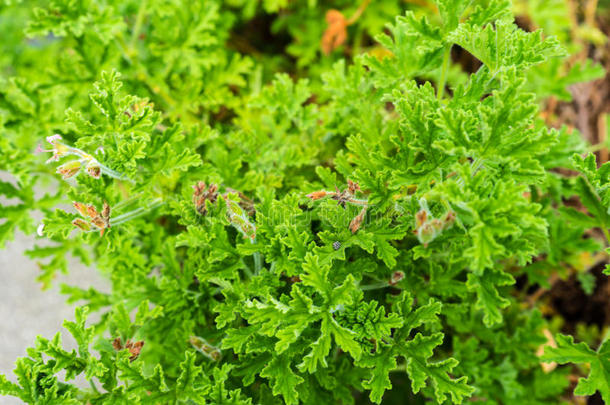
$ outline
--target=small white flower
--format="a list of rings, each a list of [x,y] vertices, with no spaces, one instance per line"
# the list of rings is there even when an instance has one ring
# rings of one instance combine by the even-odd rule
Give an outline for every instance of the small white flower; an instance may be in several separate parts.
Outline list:
[[[43,235],[44,237],[43,233],[44,229],[44,224],[41,223],[37,228],[37,234],[42,237]]]

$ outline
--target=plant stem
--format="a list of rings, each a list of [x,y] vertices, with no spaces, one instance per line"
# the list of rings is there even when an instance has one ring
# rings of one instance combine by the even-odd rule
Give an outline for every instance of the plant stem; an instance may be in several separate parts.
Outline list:
[[[138,201],[139,201],[140,197],[141,197],[141,193],[139,193],[127,199],[123,200],[112,206],[113,211],[114,210],[118,210],[120,208],[126,207]]]
[[[130,47],[129,51],[133,54],[135,54],[135,46],[140,32],[143,24],[145,14],[147,10],[147,0],[141,0],[140,5],[136,18],[135,24],[133,29],[130,43]]]
[[[257,274],[261,271],[262,267],[262,259],[260,253],[261,252],[255,252],[253,256],[254,256],[255,270],[255,274]]]
[[[368,206],[368,200],[357,199],[355,198],[350,198],[347,202],[357,205],[366,206],[364,207]]]
[[[364,291],[369,290],[379,289],[388,287],[391,285],[387,282],[378,282],[380,283],[375,283],[366,285],[362,285],[361,284],[360,289]]]
[[[105,174],[110,177],[120,180],[129,181],[127,182],[135,183],[135,181],[129,178],[124,175],[117,172],[100,163],[100,162],[96,160],[98,164],[100,167],[102,173]]]
[[[96,393],[101,395],[100,391],[98,389],[92,379],[88,381],[91,387]]]
[[[360,5],[358,8],[350,18],[346,21],[346,25],[348,25],[348,26],[353,24],[358,20],[369,4],[371,0],[364,0]]]
[[[110,226],[115,226],[136,218],[143,215],[153,209],[158,207],[163,204],[163,200],[158,199],[154,201],[150,205],[145,207],[141,207],[129,212],[111,219]]]
[[[473,161],[471,167],[475,168],[474,169],[472,172],[471,177],[474,177],[481,168],[483,165],[484,158],[480,156]]]
[[[607,148],[608,145],[606,143],[602,142],[595,145],[591,145],[591,146],[587,148],[587,152],[596,152],[605,148]]]
[[[446,83],[447,75],[450,64],[451,51],[452,45],[451,45],[446,46],[443,57],[443,63],[441,69],[441,75],[440,80],[438,84],[437,95],[438,100],[442,100]]]

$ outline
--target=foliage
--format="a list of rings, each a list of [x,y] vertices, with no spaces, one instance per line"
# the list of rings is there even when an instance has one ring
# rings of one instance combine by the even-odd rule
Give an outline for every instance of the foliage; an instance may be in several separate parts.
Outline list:
[[[558,404],[567,393],[568,377],[564,367],[547,374],[540,361],[592,364],[589,377],[578,384],[575,394],[608,396],[606,340],[597,352],[560,334],[541,360],[536,353],[548,343],[548,329],[557,329],[526,296],[529,286],[545,286],[558,269],[577,268],[580,256],[604,251],[599,241],[610,226],[607,164],[598,169],[593,155],[581,156],[586,147],[574,130],[547,128],[538,111],[539,99],[552,95],[569,99],[565,85],[599,76],[601,70],[588,64],[579,72],[564,69],[566,51],[558,38],[539,31],[525,32],[514,23],[510,1],[440,0],[404,10],[404,2],[294,1],[59,1],[13,4],[0,7],[0,30],[9,34],[0,57],[0,169],[12,176],[0,184],[0,193],[9,202],[0,208],[0,244],[10,240],[17,229],[30,234],[38,228],[31,214],[37,210],[45,216],[37,232],[42,243],[27,254],[40,261],[42,285],[50,286],[57,271],[68,272],[66,254],[93,264],[112,282],[111,294],[62,286],[69,301],[83,304],[64,325],[77,342],[78,350],[64,350],[59,334],[50,340],[40,336],[26,356],[16,361],[16,382],[0,375],[0,392],[28,403],[134,403],[327,404],[404,403],[485,401],[490,404]],[[454,48],[468,53],[482,65],[472,73],[451,60]],[[583,270],[578,278],[589,293],[595,288],[591,275]],[[99,321],[87,324],[87,311],[100,312]],[[565,202],[578,195],[581,210]],[[71,381],[83,375],[91,389]]]

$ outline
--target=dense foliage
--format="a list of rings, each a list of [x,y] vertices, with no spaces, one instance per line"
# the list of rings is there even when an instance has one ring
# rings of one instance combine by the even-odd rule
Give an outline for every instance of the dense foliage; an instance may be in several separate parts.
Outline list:
[[[57,271],[66,272],[70,255],[100,270],[112,283],[112,293],[62,286],[69,301],[84,304],[64,326],[76,339],[78,350],[64,350],[59,334],[51,339],[41,337],[16,364],[16,383],[0,375],[0,393],[39,404],[204,403],[219,404],[460,403],[471,400],[489,404],[557,404],[571,397],[570,374],[582,374],[573,394],[590,396],[597,391],[610,404],[609,341],[576,342],[527,295],[533,287],[548,287],[550,278],[576,273],[586,291],[595,287],[587,257],[604,253],[610,222],[609,164],[598,166],[575,130],[548,128],[539,113],[539,102],[549,96],[569,100],[568,85],[601,76],[604,70],[589,63],[567,63],[564,57],[579,50],[564,27],[562,8],[533,7],[529,17],[552,34],[518,28],[509,0],[440,0],[409,5],[399,0],[378,1],[194,0],[91,1],[61,0],[0,5],[0,133],[0,167],[12,180],[1,182],[0,245],[18,230],[39,234],[40,244],[26,253],[41,264],[40,282],[49,287]],[[471,73],[451,57],[457,51],[473,56],[481,65]],[[87,313],[100,312],[99,322],[87,324]],[[42,227],[31,218],[35,211],[44,214]],[[73,382],[80,375],[90,382],[90,388]]]

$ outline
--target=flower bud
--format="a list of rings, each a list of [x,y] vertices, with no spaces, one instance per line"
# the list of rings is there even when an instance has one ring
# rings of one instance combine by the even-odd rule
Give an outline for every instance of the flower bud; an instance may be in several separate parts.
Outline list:
[[[456,219],[456,215],[453,211],[449,211],[445,216],[443,220],[443,229],[447,229],[451,227],[455,222]]]
[[[87,173],[92,177],[96,179],[99,179],[101,175],[101,168],[99,164],[100,163],[95,160],[90,160],[86,167]]]
[[[73,205],[75,208],[82,216],[87,217],[88,215],[87,209],[87,205],[84,204],[79,202],[73,202]]]
[[[348,180],[348,190],[350,194],[354,195],[356,192],[357,191],[361,191],[360,186],[356,183],[350,180]]]
[[[91,228],[90,224],[86,221],[80,218],[77,218],[72,221],[72,223],[73,225],[86,232],[91,230]]]
[[[393,286],[397,284],[404,279],[405,275],[402,271],[394,271],[389,281],[389,284]]]
[[[193,195],[193,203],[195,207],[196,212],[201,215],[205,215],[207,212],[206,204],[206,200],[209,200],[213,204],[216,200],[218,195],[217,190],[218,190],[218,186],[214,184],[210,184],[209,187],[204,182],[200,181],[195,185],[193,187],[194,190]]]
[[[80,171],[81,167],[81,163],[79,160],[75,160],[66,163],[62,165],[57,168],[57,173],[61,174],[62,178],[64,180],[72,177],[78,173]]]
[[[144,341],[139,341],[133,342],[129,339],[128,339],[125,345],[125,349],[129,350],[130,355],[129,360],[132,361],[136,360],[138,358],[142,348],[144,344]]]
[[[220,349],[214,346],[207,342],[204,338],[197,336],[191,336],[189,339],[190,344],[201,353],[212,360],[217,361],[221,360],[222,354]]]
[[[359,229],[363,223],[366,212],[366,207],[364,207],[356,217],[351,220],[349,227],[352,233],[356,233]]]

